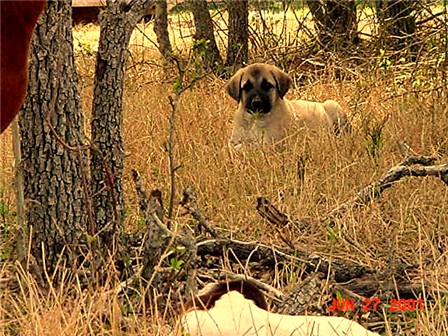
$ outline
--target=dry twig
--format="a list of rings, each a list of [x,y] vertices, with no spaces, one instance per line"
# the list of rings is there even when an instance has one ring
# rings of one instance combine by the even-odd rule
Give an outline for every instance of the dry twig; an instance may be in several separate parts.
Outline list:
[[[368,204],[381,195],[383,191],[390,187],[396,182],[405,177],[413,176],[418,177],[434,176],[439,177],[448,187],[448,164],[436,165],[438,166],[433,165],[436,159],[431,157],[419,156],[409,156],[403,160],[403,162],[396,166],[391,168],[383,177],[376,182],[360,190],[356,195],[346,202],[339,205],[335,208],[325,217],[325,221],[341,216],[349,209]],[[414,165],[420,165],[416,167],[410,167]]]
[[[187,187],[183,192],[183,197],[180,203],[192,216],[198,223],[199,228],[203,228],[213,237],[218,239],[223,238],[213,227],[202,214],[198,206],[196,199],[196,193],[192,187]]]

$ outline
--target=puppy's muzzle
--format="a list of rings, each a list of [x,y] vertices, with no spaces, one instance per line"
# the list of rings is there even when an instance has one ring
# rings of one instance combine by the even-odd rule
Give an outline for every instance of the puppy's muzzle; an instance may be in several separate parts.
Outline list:
[[[271,105],[268,100],[265,100],[258,96],[256,96],[251,99],[249,99],[247,104],[246,105],[246,109],[250,114],[259,113],[265,114],[270,112],[271,110]]]

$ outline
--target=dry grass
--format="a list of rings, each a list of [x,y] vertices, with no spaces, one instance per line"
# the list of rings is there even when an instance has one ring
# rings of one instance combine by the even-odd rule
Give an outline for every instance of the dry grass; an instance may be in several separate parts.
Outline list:
[[[295,218],[305,218],[315,223],[334,207],[352,196],[356,191],[379,178],[386,170],[403,160],[396,141],[404,141],[419,154],[436,156],[443,163],[448,163],[448,131],[447,88],[427,90],[442,85],[443,71],[428,67],[413,71],[354,69],[355,77],[340,82],[330,75],[320,78],[311,84],[289,92],[288,96],[320,100],[331,98],[338,100],[351,115],[354,130],[352,134],[338,138],[304,131],[289,139],[285,150],[281,153],[268,149],[250,149],[235,157],[228,150],[227,143],[232,127],[232,115],[237,105],[223,91],[224,80],[211,77],[202,80],[182,95],[177,126],[175,156],[180,167],[176,174],[178,191],[190,185],[196,189],[200,206],[216,227],[239,239],[261,241],[268,244],[281,244],[273,228],[258,215],[255,209],[256,196],[266,196],[283,211]],[[409,276],[441,293],[435,305],[426,304],[424,311],[401,317],[406,335],[448,335],[447,305],[448,275],[448,189],[440,180],[432,178],[411,178],[399,182],[370,205],[347,213],[338,223],[334,232],[317,224],[305,230],[291,228],[291,238],[300,249],[356,262],[374,268],[387,268],[390,260],[401,260],[419,267]],[[83,290],[71,279],[66,279],[61,287],[42,292],[28,274],[9,260],[10,244],[4,240],[1,246],[5,261],[0,271],[1,288],[0,333],[7,335],[167,335],[172,328],[148,306],[141,315],[123,314],[127,309],[118,298],[115,289],[106,286],[100,291]],[[168,157],[164,144],[168,138],[168,119],[171,112],[168,97],[172,92],[172,72],[164,71],[156,49],[137,32],[127,73],[124,101],[124,129],[125,148],[129,155],[125,162],[125,196],[127,204],[126,231],[137,230],[140,222],[137,203],[130,175],[130,169],[137,169],[146,180],[147,188],[159,188],[168,203],[169,189]],[[12,162],[11,137],[9,131],[1,136],[0,187],[3,235],[13,241],[16,229],[13,215]],[[87,118],[91,109],[94,60],[95,28],[90,26],[77,30],[76,37],[83,46],[77,49],[77,63],[80,73],[83,105]],[[291,287],[299,278],[292,266],[268,281],[281,288]],[[369,156],[367,148],[373,145],[369,137],[373,129],[385,116],[389,116],[384,126],[376,158]],[[176,208],[175,222],[181,226],[192,225],[191,219]],[[349,234],[365,252],[360,252],[338,235],[342,231]],[[306,162],[305,180],[300,181],[297,172],[298,160]],[[389,327],[397,317],[392,313],[385,313],[384,320]],[[418,78],[420,82],[415,92],[409,93]],[[16,283],[18,288],[9,288],[8,283]]]

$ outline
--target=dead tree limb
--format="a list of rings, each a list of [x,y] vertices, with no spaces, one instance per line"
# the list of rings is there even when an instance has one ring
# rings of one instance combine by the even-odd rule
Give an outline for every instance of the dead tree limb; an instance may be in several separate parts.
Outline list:
[[[388,189],[396,182],[405,177],[413,176],[418,177],[434,176],[439,177],[448,187],[448,164],[437,165],[433,165],[436,159],[431,157],[417,156],[408,156],[403,162],[396,166],[391,168],[380,180],[364,188],[348,201],[341,204],[328,213],[324,221],[330,220],[334,218],[339,217],[345,213],[349,209],[368,204],[378,197],[380,197],[384,190]],[[411,167],[414,165],[420,165],[416,167]]]
[[[421,177],[432,176],[439,177],[448,187],[448,164],[434,165],[436,159],[432,157],[418,156],[407,156],[401,163],[393,167],[380,179],[376,182],[364,188],[349,200],[339,205],[328,213],[320,222],[322,224],[331,222],[336,218],[342,216],[347,210],[369,204],[375,199],[381,196],[384,190],[391,187],[394,183],[405,177]],[[280,211],[265,197],[258,197],[256,208],[260,215],[274,225],[274,227],[282,241],[286,243],[290,248],[295,249],[294,243],[284,235],[284,228],[288,226],[291,222],[299,226],[310,225],[306,220],[292,220],[285,214]],[[367,253],[363,247],[358,244],[346,234],[342,232],[342,237],[355,248],[365,253]]]
[[[257,204],[256,208],[260,215],[264,218],[273,223],[276,231],[280,237],[290,248],[295,249],[294,243],[284,235],[283,230],[290,222],[287,216],[281,212],[269,202],[269,200],[263,197],[257,197]]]
[[[203,228],[213,237],[219,239],[224,238],[214,229],[212,225],[210,225],[204,215],[200,211],[198,206],[197,201],[195,190],[191,187],[187,187],[183,192],[183,197],[180,203],[191,215],[198,223],[199,229]]]
[[[296,248],[295,244],[289,239],[284,235],[284,228],[291,223],[293,225],[296,227],[303,228],[310,227],[312,224],[306,220],[302,219],[298,220],[291,220],[284,214],[279,211],[267,198],[263,197],[257,197],[257,206],[256,208],[260,215],[274,225],[274,229],[276,230],[283,242],[285,242],[290,248],[295,250]],[[345,233],[341,232],[342,237],[350,244],[355,248],[364,254],[369,254],[366,250]],[[319,223],[315,223],[314,225],[319,225]]]
[[[292,262],[304,264],[307,273],[313,273],[318,272],[326,274],[330,273],[334,275],[336,282],[345,282],[358,277],[369,275],[373,278],[376,271],[364,266],[349,261],[341,260],[331,260],[319,255],[312,254],[296,249],[291,249],[269,246],[256,242],[244,242],[230,239],[220,240],[213,239],[197,243],[197,252],[199,256],[203,256],[208,255],[218,257],[222,257],[225,250],[232,250],[235,254],[229,254],[230,260],[235,256],[242,260],[249,260],[270,268],[281,267]],[[231,261],[237,261],[236,259]]]
[[[156,271],[156,267],[160,259],[162,253],[172,235],[167,234],[169,231],[161,222],[158,214],[163,213],[163,209],[157,197],[152,196],[158,193],[154,190],[151,195],[148,199],[146,191],[143,188],[143,184],[137,170],[132,170],[132,175],[139,200],[140,209],[145,220],[146,228],[145,234],[142,245],[143,268],[141,272],[142,277],[147,280],[151,279]]]
[[[380,179],[374,183],[364,188],[349,200],[339,205],[328,213],[321,222],[325,223],[343,215],[347,210],[369,204],[375,199],[381,196],[384,191],[392,186],[396,182],[405,177],[421,177],[432,176],[439,177],[448,187],[448,164],[434,165],[436,159],[432,157],[418,156],[408,156],[398,165],[393,167]],[[257,198],[257,204],[256,208],[260,215],[274,225],[275,229],[279,232],[281,238],[288,246],[292,247],[295,245],[283,235],[281,229],[287,226],[291,221],[288,217],[277,209],[264,197]]]
[[[168,282],[167,276],[158,272],[162,263],[167,260],[175,252],[169,251],[170,247],[180,245],[185,247],[185,252],[182,257],[184,264],[183,269],[186,275],[185,292],[188,295],[196,291],[196,266],[197,252],[193,237],[187,233],[172,232],[163,222],[164,216],[164,210],[162,202],[162,195],[159,189],[152,190],[149,197],[143,187],[143,183],[137,171],[132,169],[132,175],[139,200],[140,209],[144,217],[146,224],[146,230],[142,245],[143,266],[141,272],[142,277],[148,281],[148,284],[156,286],[161,283],[173,282],[173,275]],[[178,277],[180,272],[178,272],[174,277]]]

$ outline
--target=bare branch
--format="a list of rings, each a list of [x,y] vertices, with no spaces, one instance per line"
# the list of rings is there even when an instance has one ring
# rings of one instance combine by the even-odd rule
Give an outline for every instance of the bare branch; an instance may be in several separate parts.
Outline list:
[[[214,229],[212,225],[210,225],[199,209],[196,199],[196,193],[192,187],[187,187],[183,193],[183,197],[180,203],[192,216],[199,224],[199,228],[203,228],[213,237],[218,239],[223,237]]]
[[[356,195],[346,202],[337,206],[326,216],[326,220],[338,217],[345,213],[348,209],[365,205],[377,198],[380,197],[384,190],[392,186],[396,182],[405,177],[413,176],[418,177],[434,176],[439,177],[448,187],[448,164],[445,164],[434,166],[435,158],[420,156],[408,156],[403,162],[396,166],[391,168],[381,179],[359,191]],[[415,167],[410,167],[413,165],[422,165]]]
[[[273,224],[275,229],[281,238],[290,248],[295,249],[294,243],[283,234],[284,229],[290,222],[287,216],[281,212],[274,206],[269,202],[269,200],[263,197],[257,197],[257,204],[256,208],[259,213],[262,217],[266,219]]]

